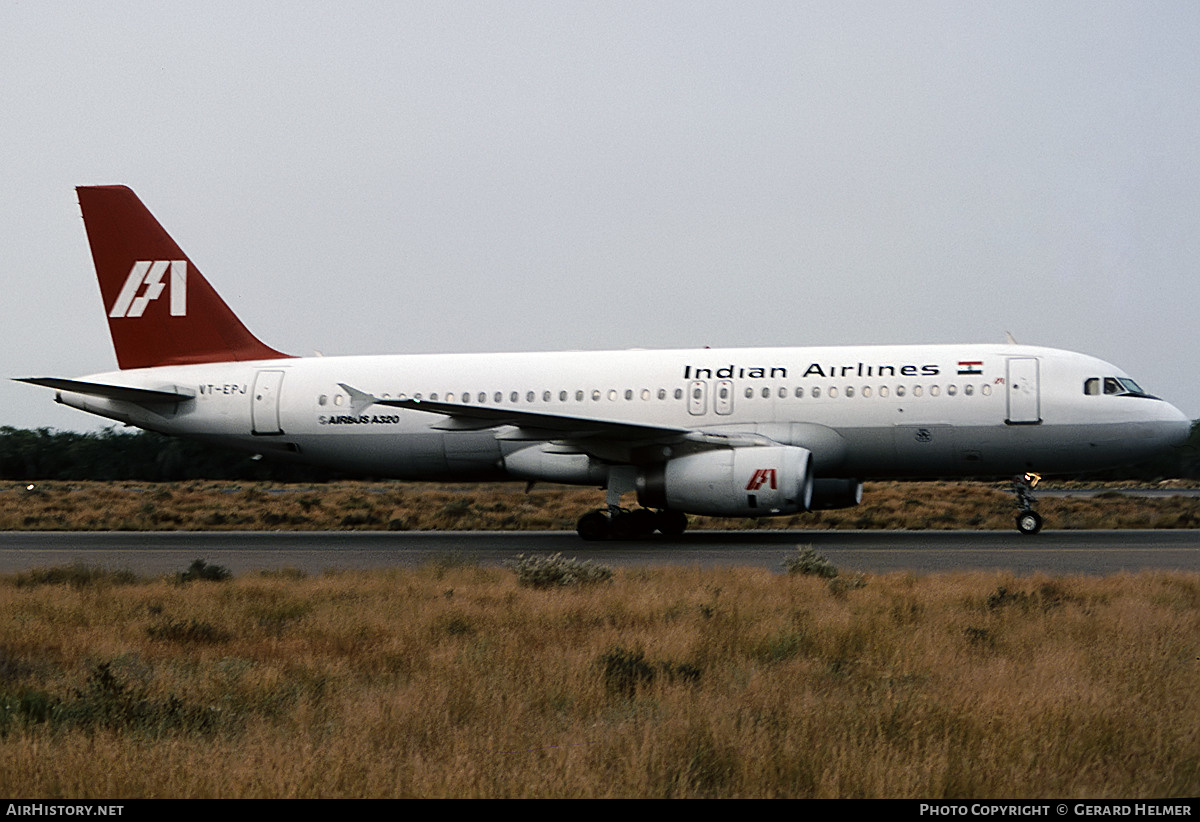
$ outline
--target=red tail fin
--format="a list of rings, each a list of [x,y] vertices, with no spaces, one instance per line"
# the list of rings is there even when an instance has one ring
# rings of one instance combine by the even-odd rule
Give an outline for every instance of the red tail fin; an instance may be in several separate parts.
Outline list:
[[[167,365],[285,358],[285,354],[268,347],[251,334],[132,191],[124,186],[77,187],[79,200],[120,369]]]

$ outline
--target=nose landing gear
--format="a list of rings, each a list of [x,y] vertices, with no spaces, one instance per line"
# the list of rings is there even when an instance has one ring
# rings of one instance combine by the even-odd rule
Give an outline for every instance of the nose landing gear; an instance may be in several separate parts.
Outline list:
[[[1013,484],[1013,491],[1016,496],[1016,505],[1020,512],[1016,516],[1016,527],[1022,534],[1031,535],[1036,534],[1042,529],[1043,519],[1034,509],[1036,502],[1033,490],[1041,479],[1040,475],[1030,472],[1014,477]]]

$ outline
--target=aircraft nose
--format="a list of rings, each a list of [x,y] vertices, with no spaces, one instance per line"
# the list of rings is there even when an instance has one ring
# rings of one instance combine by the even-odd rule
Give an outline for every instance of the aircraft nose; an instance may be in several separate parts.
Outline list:
[[[1174,406],[1168,403],[1164,403],[1162,418],[1159,420],[1157,428],[1164,445],[1178,447],[1186,443],[1191,433],[1193,422],[1184,413]]]

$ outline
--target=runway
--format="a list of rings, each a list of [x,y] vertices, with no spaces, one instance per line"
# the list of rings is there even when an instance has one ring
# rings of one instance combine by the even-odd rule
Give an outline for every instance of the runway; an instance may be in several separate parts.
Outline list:
[[[1200,530],[1048,531],[1031,538],[1009,531],[766,531],[692,532],[678,539],[599,543],[583,542],[572,532],[0,532],[0,574],[76,562],[152,575],[181,571],[196,557],[228,567],[236,574],[266,569],[293,568],[314,574],[336,569],[409,568],[450,560],[496,566],[520,554],[562,554],[616,566],[694,565],[699,567],[750,566],[781,570],[783,561],[800,545],[811,545],[843,570],[874,573],[1002,570],[1021,575],[1104,575],[1148,569],[1200,572]]]

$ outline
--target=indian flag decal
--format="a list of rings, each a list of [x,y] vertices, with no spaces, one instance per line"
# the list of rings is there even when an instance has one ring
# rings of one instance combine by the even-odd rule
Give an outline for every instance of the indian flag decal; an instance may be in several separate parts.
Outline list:
[[[958,361],[958,375],[980,375],[983,373],[982,369],[983,361]]]

